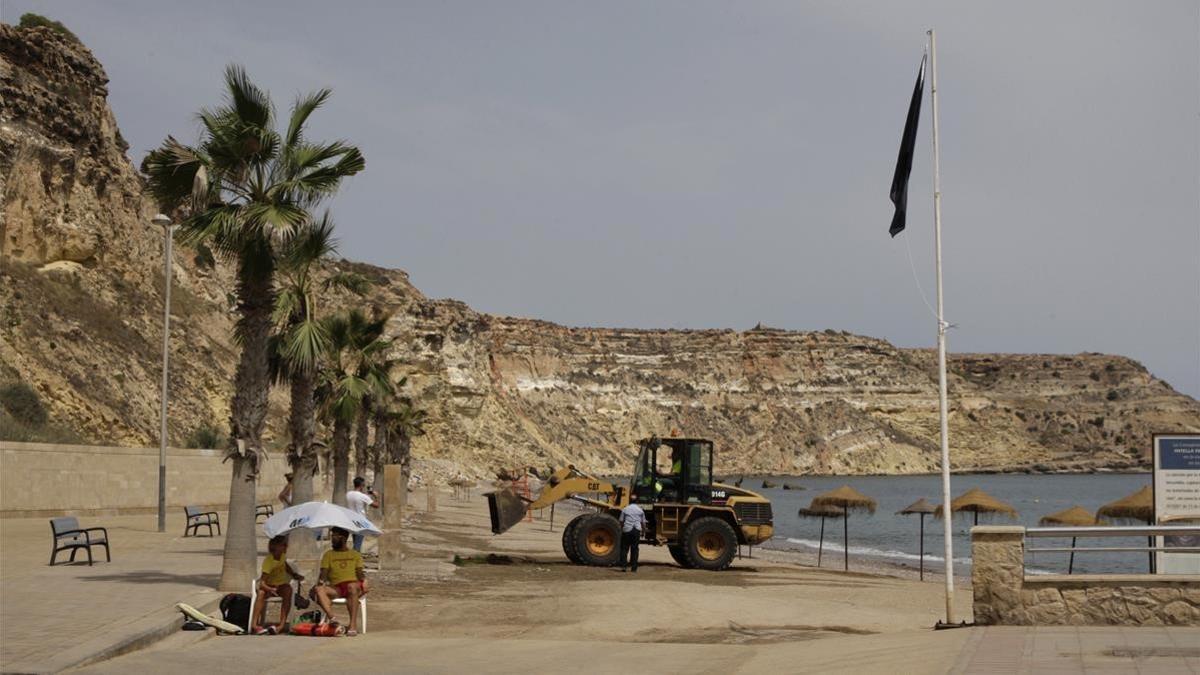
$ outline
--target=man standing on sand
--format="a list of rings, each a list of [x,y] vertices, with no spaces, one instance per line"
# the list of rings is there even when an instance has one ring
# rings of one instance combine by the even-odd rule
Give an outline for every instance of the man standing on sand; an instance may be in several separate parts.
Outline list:
[[[348,531],[334,526],[330,531],[332,549],[325,552],[321,560],[318,585],[314,589],[315,596],[324,614],[323,621],[328,622],[332,616],[332,599],[345,597],[349,615],[349,628],[345,635],[355,637],[359,611],[359,598],[368,591],[363,562],[359,553],[346,547]]]
[[[637,495],[631,495],[629,504],[620,513],[619,521],[622,529],[620,543],[620,563],[622,572],[626,571],[627,560],[631,564],[632,572],[636,573],[638,568],[639,548],[639,542],[646,525],[646,517],[644,512],[637,503]]]
[[[360,476],[353,479],[353,489],[347,492],[346,499],[348,507],[365,518],[367,507],[378,508],[378,503],[375,493],[371,490],[365,489],[365,479]],[[353,547],[355,551],[361,552],[365,534],[353,534]]]

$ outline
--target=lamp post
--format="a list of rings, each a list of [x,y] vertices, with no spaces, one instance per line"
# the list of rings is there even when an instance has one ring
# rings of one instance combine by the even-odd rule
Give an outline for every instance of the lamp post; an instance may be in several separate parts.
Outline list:
[[[162,228],[164,232],[164,324],[163,339],[162,384],[160,408],[160,444],[158,478],[158,509],[157,528],[159,532],[165,532],[166,504],[166,457],[167,435],[168,385],[169,336],[170,316],[170,294],[172,282],[172,263],[173,259],[172,248],[174,227],[170,218],[160,213],[152,218],[152,223]]]

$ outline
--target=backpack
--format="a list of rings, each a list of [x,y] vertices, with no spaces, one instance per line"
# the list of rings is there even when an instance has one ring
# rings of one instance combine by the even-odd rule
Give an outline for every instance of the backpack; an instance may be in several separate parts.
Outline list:
[[[309,611],[301,613],[290,621],[290,625],[293,627],[300,624],[319,624],[323,618],[323,612],[317,608]]]
[[[221,600],[219,606],[223,620],[248,630],[249,628],[251,598],[244,594],[231,593],[224,596]]]

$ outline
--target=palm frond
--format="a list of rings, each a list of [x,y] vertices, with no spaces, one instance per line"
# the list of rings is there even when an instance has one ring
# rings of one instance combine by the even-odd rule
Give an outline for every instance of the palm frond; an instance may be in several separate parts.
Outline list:
[[[294,370],[312,372],[316,367],[321,355],[327,351],[329,338],[325,331],[325,327],[320,322],[310,318],[294,325],[288,332],[281,347],[281,353]]]
[[[236,113],[239,120],[243,123],[265,128],[272,126],[273,120],[273,106],[268,94],[252,82],[242,65],[230,64],[225,70],[225,81],[231,107]]]
[[[320,220],[306,222],[304,226],[299,229],[283,253],[285,267],[292,269],[304,269],[321,259],[333,254],[336,250],[337,242],[333,235],[334,224],[327,211],[322,216]]]
[[[327,290],[336,288],[348,291],[359,296],[363,296],[370,289],[372,282],[364,276],[353,272],[337,272],[325,279],[322,283],[322,287]]]
[[[293,106],[285,139],[285,145],[291,147],[300,143],[303,138],[303,128],[309,116],[326,102],[332,93],[330,89],[322,89],[315,92],[299,97]]]
[[[147,154],[142,163],[141,169],[147,176],[150,191],[164,211],[171,211],[184,205],[187,199],[192,193],[197,173],[204,168],[205,159],[199,150],[182,144],[173,137],[168,136],[163,145]]]

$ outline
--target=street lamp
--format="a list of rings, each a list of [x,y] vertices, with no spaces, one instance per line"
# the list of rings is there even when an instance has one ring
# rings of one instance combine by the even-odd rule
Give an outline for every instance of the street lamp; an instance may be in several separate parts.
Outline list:
[[[165,253],[164,260],[164,319],[161,402],[160,407],[160,444],[158,478],[158,515],[157,524],[159,533],[165,531],[166,507],[166,457],[167,435],[168,385],[169,336],[170,318],[170,294],[172,282],[172,263],[173,225],[170,218],[161,213],[154,216],[151,222],[163,229]]]

